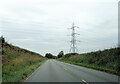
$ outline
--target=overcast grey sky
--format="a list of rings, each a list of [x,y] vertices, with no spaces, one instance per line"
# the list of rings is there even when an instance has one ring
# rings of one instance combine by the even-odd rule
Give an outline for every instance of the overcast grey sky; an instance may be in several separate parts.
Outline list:
[[[1,1],[0,2],[0,35],[4,35],[6,39],[8,42],[23,48],[37,52],[43,55],[48,52],[53,53],[51,54],[57,55],[62,49],[65,53],[69,52],[70,46],[70,36],[66,36],[71,34],[71,30],[66,29],[70,27],[71,27],[74,20],[75,25],[81,27],[75,31],[81,35],[76,38],[82,42],[77,43],[77,48],[78,46],[79,53],[83,53],[87,52],[94,51],[101,49],[101,50],[117,46],[118,42],[118,1],[120,0],[3,0]]]

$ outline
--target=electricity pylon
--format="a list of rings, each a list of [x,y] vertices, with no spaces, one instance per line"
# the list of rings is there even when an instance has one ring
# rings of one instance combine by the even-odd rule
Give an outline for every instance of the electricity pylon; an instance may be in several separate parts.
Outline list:
[[[75,32],[75,28],[80,28],[76,26],[74,26],[74,23],[73,23],[71,28],[68,28],[72,30],[71,37],[71,39],[70,44],[71,42],[70,47],[70,52],[75,53],[78,51],[77,48],[77,43],[75,43],[79,40],[76,40],[76,35],[81,35]]]

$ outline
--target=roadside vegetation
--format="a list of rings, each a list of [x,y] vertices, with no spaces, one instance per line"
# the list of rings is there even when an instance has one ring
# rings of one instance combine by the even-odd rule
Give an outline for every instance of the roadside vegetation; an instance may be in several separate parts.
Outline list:
[[[2,65],[3,63],[2,68],[2,81],[3,83],[10,82],[22,82],[30,75],[31,75],[32,72],[36,70],[36,68],[37,68],[48,59],[44,57],[37,53],[24,49],[20,48],[16,46],[13,46],[13,45],[6,42],[5,41],[3,37],[1,38],[0,38],[2,41]]]
[[[82,66],[95,69],[103,71],[110,73],[117,74],[115,75],[120,75],[120,61],[119,63],[120,57],[120,48],[113,48],[109,49],[106,49],[102,51],[101,50],[94,52],[87,53],[81,54],[73,53],[69,53],[63,56],[63,57],[57,60],[61,61],[73,64]]]
[[[50,53],[46,53],[45,56],[47,58],[52,59],[56,59],[60,58],[64,56],[64,52],[62,51],[60,51],[57,56],[55,56]]]

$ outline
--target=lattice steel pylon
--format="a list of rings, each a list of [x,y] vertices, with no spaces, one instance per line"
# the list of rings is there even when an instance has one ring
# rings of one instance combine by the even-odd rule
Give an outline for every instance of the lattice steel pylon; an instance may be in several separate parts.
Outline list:
[[[73,23],[71,28],[68,28],[72,30],[71,37],[71,39],[70,44],[71,42],[70,47],[70,51],[68,52],[76,53],[78,51],[77,48],[77,41],[79,40],[76,40],[76,35],[81,35],[75,32],[75,28],[80,28],[76,26],[74,26],[74,23]]]

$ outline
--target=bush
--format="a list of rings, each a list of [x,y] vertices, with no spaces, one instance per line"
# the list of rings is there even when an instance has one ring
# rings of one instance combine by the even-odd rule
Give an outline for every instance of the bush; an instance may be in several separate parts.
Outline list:
[[[99,50],[99,51],[87,53],[81,54],[73,53],[69,53],[64,56],[65,57],[60,60],[62,60],[69,61],[77,63],[83,63],[97,66],[106,67],[106,68],[115,70],[119,72],[120,70],[120,61],[119,63],[120,57],[120,48],[113,48],[109,49],[106,49],[102,51]]]
[[[57,57],[60,58],[64,56],[64,52],[63,51],[59,52],[59,53]]]

